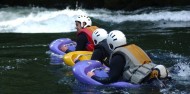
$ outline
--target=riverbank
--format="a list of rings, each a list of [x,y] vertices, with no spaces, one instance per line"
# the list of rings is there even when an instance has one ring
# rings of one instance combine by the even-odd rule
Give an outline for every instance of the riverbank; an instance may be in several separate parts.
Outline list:
[[[147,7],[163,7],[186,6],[190,5],[190,1],[188,0],[47,0],[49,1],[45,0],[1,0],[0,3],[1,8],[3,6],[26,6],[41,7],[50,8],[65,9],[66,7],[70,7],[71,9],[82,8],[88,9],[101,8],[105,8],[111,10],[134,10]]]

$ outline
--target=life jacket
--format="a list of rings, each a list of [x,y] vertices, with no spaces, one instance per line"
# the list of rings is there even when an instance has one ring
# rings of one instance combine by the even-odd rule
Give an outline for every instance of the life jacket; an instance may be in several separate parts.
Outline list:
[[[131,83],[138,84],[142,83],[143,79],[149,75],[151,72],[153,67],[154,68],[156,65],[154,63],[150,63],[152,62],[150,58],[148,56],[141,48],[134,44],[130,44],[132,45],[129,45],[115,49],[111,55],[111,57],[115,54],[120,54],[124,56],[126,63],[125,65],[123,74],[122,79],[126,81],[130,81]],[[111,60],[111,58],[109,59]]]
[[[98,47],[103,47],[104,51],[105,49],[104,53],[105,57],[104,57],[103,61],[100,62],[102,62],[107,66],[109,66],[109,58],[111,53],[111,49],[110,51],[109,47],[107,43],[107,40],[105,38],[104,40],[98,43],[99,44],[95,46]]]
[[[77,36],[82,33],[86,34],[86,35],[88,42],[86,45],[86,49],[89,51],[93,51],[94,49],[94,44],[92,38],[92,33],[99,27],[93,26],[89,26],[91,27],[87,27],[85,28],[80,30],[77,34]]]

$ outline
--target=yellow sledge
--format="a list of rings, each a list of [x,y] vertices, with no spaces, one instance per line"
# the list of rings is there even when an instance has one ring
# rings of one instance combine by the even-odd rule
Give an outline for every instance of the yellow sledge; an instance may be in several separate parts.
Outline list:
[[[91,51],[72,51],[74,52],[70,52],[64,55],[63,59],[65,64],[69,66],[74,66],[76,60],[81,60],[79,61],[86,60],[90,60],[93,52]]]

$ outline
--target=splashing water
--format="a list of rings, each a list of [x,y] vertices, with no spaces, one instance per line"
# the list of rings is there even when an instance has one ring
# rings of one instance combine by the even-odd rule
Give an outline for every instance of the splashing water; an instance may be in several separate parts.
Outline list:
[[[154,22],[161,21],[155,25],[159,27],[166,27],[166,26],[170,27],[174,25],[179,27],[186,27],[190,26],[190,11],[186,10],[180,11],[181,10],[175,11],[163,10],[151,12],[147,13],[145,9],[145,12],[140,13],[123,11],[112,11],[104,9],[85,10],[83,9],[71,10],[73,9],[56,10],[40,8],[20,8],[12,9],[14,8],[6,9],[8,8],[3,8],[1,9],[0,10],[0,14],[4,15],[8,15],[7,17],[1,16],[0,17],[1,20],[0,25],[0,32],[2,33],[6,32],[7,33],[11,32],[18,33],[56,33],[67,32],[71,32],[75,31],[75,26],[74,19],[79,15],[88,15],[93,18],[102,21],[106,22],[117,23],[116,24],[128,21],[134,21],[132,22],[141,21],[145,21]],[[182,25],[179,24],[184,24]]]
[[[33,9],[35,10],[34,12],[23,14],[18,14],[12,15],[15,17],[11,17],[7,18],[1,22],[0,23],[0,32],[6,32],[23,33],[53,33],[64,32],[68,32],[75,31],[75,25],[74,20],[78,14],[82,14],[86,15],[87,14],[85,11],[79,10],[72,10],[68,9],[62,10],[49,10],[43,9],[43,11],[38,11],[42,9],[37,8]],[[4,11],[0,11],[0,14],[8,15],[11,12],[15,13],[13,12],[15,11],[7,11],[9,12]],[[31,11],[31,9],[28,9],[28,11]],[[0,17],[1,18],[3,19],[3,17]],[[22,11],[21,9],[20,11]]]
[[[177,75],[182,77],[185,78],[183,77],[187,78],[185,77],[190,77],[190,73],[189,75],[190,71],[190,66],[189,62],[184,62],[186,63],[176,63],[178,64],[174,65],[176,71],[177,69]]]

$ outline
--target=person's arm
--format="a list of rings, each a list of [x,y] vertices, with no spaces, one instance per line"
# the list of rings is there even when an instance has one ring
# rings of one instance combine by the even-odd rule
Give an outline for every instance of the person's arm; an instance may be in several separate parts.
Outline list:
[[[72,52],[72,51],[68,49],[64,52],[67,53]]]
[[[96,46],[94,50],[92,55],[91,60],[97,60],[101,62],[102,63],[103,63],[102,60],[103,60],[103,56],[102,49]]]
[[[79,35],[78,36],[76,40],[77,46],[76,47],[76,51],[81,51],[86,50],[86,46],[88,41],[86,35],[83,33],[82,33]],[[62,48],[60,49],[66,53],[73,52],[67,48],[69,47],[63,47],[65,46],[61,47]]]
[[[77,43],[76,50],[77,51],[81,51],[86,50],[86,46],[88,42],[86,35],[83,33],[81,33],[81,34],[77,36],[76,43]]]
[[[102,49],[101,47],[96,45],[92,55],[91,60],[98,60],[99,61],[104,65],[108,67],[109,67],[109,63],[108,60],[105,60],[109,57],[106,57],[105,52],[106,54],[105,50],[106,51],[103,47]]]
[[[107,84],[118,81],[122,75],[123,74],[123,70],[125,65],[125,60],[123,56],[119,55],[115,55],[112,59],[110,63],[110,69],[109,74],[108,72],[109,77],[103,77],[105,78],[95,76],[95,75],[92,76],[92,80],[93,79],[103,84]]]

